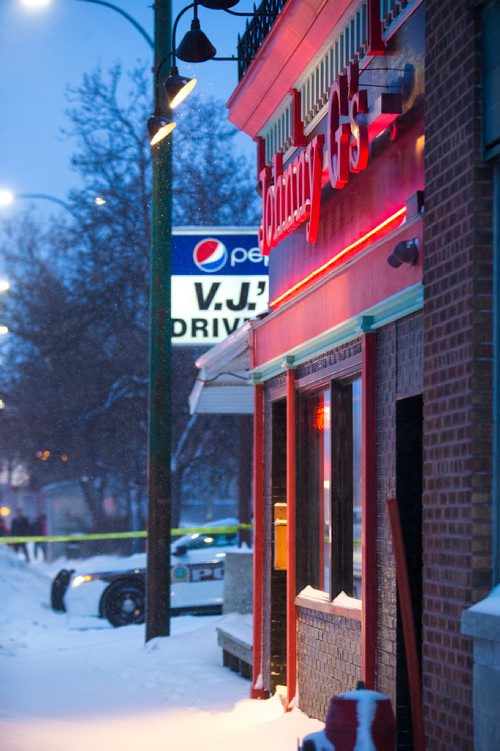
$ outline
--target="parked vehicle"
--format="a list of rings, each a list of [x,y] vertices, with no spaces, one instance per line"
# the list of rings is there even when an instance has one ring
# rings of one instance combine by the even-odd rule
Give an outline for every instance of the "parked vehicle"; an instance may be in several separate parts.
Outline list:
[[[137,554],[123,559],[123,567],[108,571],[99,570],[96,563],[90,560],[73,569],[61,569],[53,580],[51,590],[51,604],[53,609],[75,615],[93,616],[107,619],[114,627],[144,623],[145,614],[146,554]],[[199,533],[184,535],[171,545],[171,609],[174,614],[188,613],[193,614],[216,614],[222,612],[223,594],[224,560],[227,549],[232,549],[237,543],[237,533]],[[224,519],[206,526],[231,526],[238,523],[233,519]]]

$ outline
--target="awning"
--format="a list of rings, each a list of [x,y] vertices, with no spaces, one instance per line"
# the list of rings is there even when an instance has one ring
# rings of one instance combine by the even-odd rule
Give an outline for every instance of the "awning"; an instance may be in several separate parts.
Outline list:
[[[198,358],[195,363],[199,373],[189,397],[190,414],[253,414],[253,386],[249,377],[249,335],[252,325],[250,320],[221,342],[215,345],[209,350]]]

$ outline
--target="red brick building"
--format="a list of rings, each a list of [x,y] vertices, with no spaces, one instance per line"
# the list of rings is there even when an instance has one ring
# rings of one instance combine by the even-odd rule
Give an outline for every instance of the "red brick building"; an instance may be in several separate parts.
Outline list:
[[[323,719],[331,696],[354,688],[358,680],[390,697],[398,717],[398,749],[422,748],[422,726],[427,750],[473,749],[473,693],[472,640],[460,632],[463,611],[486,596],[495,582],[492,525],[495,442],[493,425],[495,341],[493,290],[493,165],[481,143],[482,13],[498,3],[403,0],[286,0],[273,24],[255,18],[240,45],[239,55],[252,61],[242,65],[240,82],[228,103],[230,120],[256,140],[262,206],[261,251],[270,254],[270,313],[253,325],[249,337],[255,397],[255,558],[254,697],[264,696],[285,684],[289,707],[296,703],[308,714]],[[398,536],[388,511],[398,509],[404,556],[398,554]],[[414,612],[408,632],[415,648],[404,638],[409,604]],[[399,576],[408,571],[409,593]]]

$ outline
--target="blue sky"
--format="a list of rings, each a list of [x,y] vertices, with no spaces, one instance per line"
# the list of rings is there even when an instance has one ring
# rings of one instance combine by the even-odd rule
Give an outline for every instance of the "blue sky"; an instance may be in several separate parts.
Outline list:
[[[64,199],[70,188],[78,186],[78,176],[72,170],[69,162],[73,147],[72,142],[61,138],[60,131],[65,124],[66,88],[80,84],[83,75],[99,64],[106,70],[119,60],[125,70],[132,70],[138,61],[152,62],[151,52],[146,42],[131,24],[111,9],[78,0],[53,0],[45,10],[29,11],[17,0],[0,0],[0,96],[2,116],[0,120],[0,188],[7,187],[16,192],[47,193]],[[198,84],[191,96],[214,96],[226,101],[237,83],[237,63],[212,62],[189,66],[179,61],[180,72],[197,76]],[[245,19],[233,17],[223,12],[200,8],[200,24],[222,56],[236,55],[236,35],[244,29]],[[136,19],[153,36],[152,0],[112,0]],[[192,12],[187,12],[179,22],[177,44],[189,27]],[[234,10],[251,11],[253,4],[250,0],[241,0]],[[253,156],[254,150],[249,138],[242,137],[239,144]],[[173,18],[188,2],[173,1]]]

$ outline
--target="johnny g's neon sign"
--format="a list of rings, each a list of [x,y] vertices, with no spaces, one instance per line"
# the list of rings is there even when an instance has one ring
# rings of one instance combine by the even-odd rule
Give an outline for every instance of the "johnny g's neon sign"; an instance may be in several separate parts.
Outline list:
[[[279,151],[273,158],[273,169],[267,166],[262,169],[259,176],[262,190],[262,223],[259,229],[259,247],[263,255],[268,255],[270,250],[300,225],[306,221],[306,238],[308,242],[316,242],[319,225],[325,135],[316,135],[291,164],[283,171],[283,154]],[[368,114],[367,90],[359,90],[359,70],[357,64],[351,63],[347,75],[342,73],[332,85],[329,96],[328,119],[326,140],[329,178],[333,187],[340,189],[348,182],[350,174],[360,172],[367,166],[369,155],[369,136],[367,123],[358,115]]]

